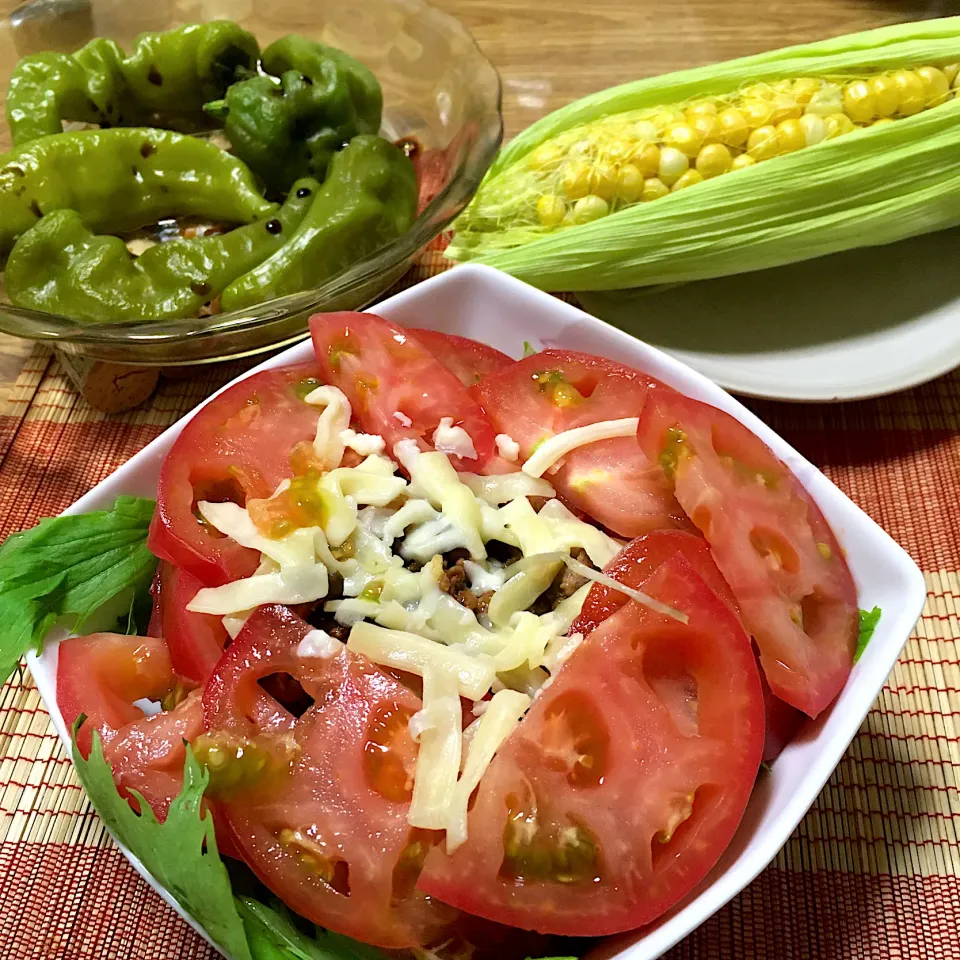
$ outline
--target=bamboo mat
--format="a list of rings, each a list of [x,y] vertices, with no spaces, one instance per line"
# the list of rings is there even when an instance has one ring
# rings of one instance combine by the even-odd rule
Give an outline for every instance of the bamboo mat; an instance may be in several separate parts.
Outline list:
[[[926,609],[890,680],[823,793],[776,860],[745,892],[669,954],[670,960],[750,960],[754,958],[960,960],[960,510],[960,371],[920,388],[881,400],[843,405],[796,406],[755,401],[750,405],[905,546],[923,569],[929,591]],[[190,960],[217,956],[137,876],[111,844],[79,786],[27,673],[0,689],[0,960]],[[98,414],[81,400],[51,355],[38,347],[30,356],[0,416],[0,538],[66,507],[241,368],[237,363],[199,370],[192,380],[163,380],[156,395],[136,412],[111,417]],[[416,282],[441,268],[437,255],[430,255],[401,284]]]

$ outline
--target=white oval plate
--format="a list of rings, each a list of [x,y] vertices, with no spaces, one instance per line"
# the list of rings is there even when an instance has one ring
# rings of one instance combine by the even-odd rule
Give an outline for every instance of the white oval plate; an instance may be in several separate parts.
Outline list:
[[[585,310],[663,350],[729,390],[749,396],[798,401],[843,401],[884,395],[931,380],[960,365],[960,229],[952,229],[880,247],[869,247],[769,270],[642,291],[577,294]]]

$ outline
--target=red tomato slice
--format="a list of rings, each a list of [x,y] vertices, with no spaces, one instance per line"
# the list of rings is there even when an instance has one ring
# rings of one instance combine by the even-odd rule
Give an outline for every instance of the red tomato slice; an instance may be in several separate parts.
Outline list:
[[[434,841],[431,835],[411,828],[406,820],[417,751],[406,724],[421,702],[406,688],[368,662],[345,650],[330,658],[297,656],[296,647],[311,627],[285,607],[267,606],[255,611],[236,640],[227,649],[204,693],[204,718],[211,737],[236,742],[238,737],[272,746],[287,745],[291,758],[288,774],[274,774],[255,795],[243,794],[224,798],[223,810],[246,861],[268,887],[302,916],[332,930],[382,947],[399,948],[434,943],[457,914],[414,891],[422,857]],[[262,689],[257,681],[277,673],[291,676],[315,702],[298,718],[288,716],[287,730],[265,729],[257,720]]]
[[[731,590],[715,563],[708,544],[701,536],[677,530],[661,530],[631,541],[603,570],[607,575],[628,586],[637,588],[654,573],[659,566],[676,554],[681,554],[714,593],[739,615],[739,607]],[[774,695],[761,672],[765,714],[765,742],[762,760],[774,760],[795,734],[802,721],[803,714]],[[628,602],[627,595],[598,583],[592,586],[580,614],[571,626],[570,632],[587,634]]]
[[[687,560],[709,588],[733,610],[738,613],[738,607],[731,591],[712,558],[708,544],[701,536],[678,530],[660,530],[630,541],[603,570],[605,574],[629,587],[638,588],[666,561],[678,553]],[[627,603],[629,599],[626,595],[602,584],[594,583],[579,614],[570,629],[570,633],[588,633]]]
[[[410,331],[420,343],[466,386],[471,387],[491,373],[512,365],[515,361],[507,355],[484,343],[460,336],[413,327]]]
[[[580,353],[546,350],[486,377],[472,389],[498,432],[506,433],[520,444],[521,461],[528,459],[538,441],[566,430],[606,420],[640,415],[652,377],[605,359]],[[684,526],[683,512],[657,464],[649,462],[632,437],[594,442],[576,449],[565,457],[559,470],[546,476],[565,500],[621,536],[634,537],[658,528]]]
[[[252,574],[259,561],[258,554],[207,528],[193,512],[199,500],[246,502],[248,498],[268,498],[282,480],[294,476],[290,456],[299,443],[314,440],[319,411],[302,399],[318,382],[315,364],[304,364],[265,371],[246,378],[211,401],[187,424],[163,462],[158,485],[157,507],[147,544],[154,554],[184,569],[206,585],[217,585]]]
[[[765,675],[775,695],[814,717],[835,699],[851,671],[858,633],[857,592],[841,549],[823,515],[784,464],[747,428],[724,412],[671,391],[652,391],[640,419],[638,438],[648,457],[662,464],[686,513],[708,540],[715,560],[738,601],[744,624],[756,639]]]
[[[418,885],[423,891],[465,911],[522,928],[567,935],[596,936],[631,930],[656,918],[692,889],[715,863],[735,833],[752,790],[763,746],[763,710],[759,677],[750,642],[734,614],[705,584],[682,555],[665,562],[644,585],[645,591],[689,615],[687,625],[633,603],[625,606],[590,633],[499,751],[484,776],[468,821],[468,841],[450,856],[437,847],[429,855]]]
[[[163,637],[168,647],[171,665],[176,675],[197,685],[205,684],[219,660],[228,639],[228,635],[219,617],[187,611],[186,606],[204,585],[187,570],[178,568],[166,561],[161,561],[158,571],[158,581],[154,586],[155,603],[149,633]]]
[[[457,469],[476,472],[496,456],[495,432],[480,406],[468,393],[461,382],[409,332],[369,313],[316,314],[309,321],[318,363],[326,380],[341,389],[350,400],[354,415],[365,431],[384,436],[389,454],[397,441],[414,438],[423,450],[433,450],[431,438],[441,419],[447,417],[467,432],[473,442],[478,458],[450,458]]]

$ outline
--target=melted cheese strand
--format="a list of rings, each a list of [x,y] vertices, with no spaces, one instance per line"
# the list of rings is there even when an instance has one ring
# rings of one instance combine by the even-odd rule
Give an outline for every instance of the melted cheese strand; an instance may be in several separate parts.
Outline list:
[[[462,710],[458,692],[459,680],[457,672],[444,665],[434,665],[423,674],[423,707],[410,721],[411,727],[419,733],[419,749],[415,769],[413,795],[407,817],[412,826],[425,829],[444,829],[447,822],[461,761],[462,737]]]
[[[475,724],[469,743],[462,775],[453,790],[445,824],[447,853],[451,853],[467,839],[467,820],[469,799],[501,745],[519,724],[520,719],[531,705],[531,698],[523,693],[511,690],[501,690],[491,698],[480,718]]]
[[[188,611],[223,616],[237,614],[265,604],[298,604],[318,600],[326,596],[328,589],[327,568],[319,564],[284,568],[275,573],[256,575],[213,588],[201,588],[186,608]]]
[[[319,462],[322,470],[329,470],[339,466],[344,452],[344,443],[340,436],[342,432],[349,429],[352,416],[351,406],[345,394],[334,386],[324,385],[313,390],[305,398],[305,403],[325,407],[320,415],[313,445],[314,455]]]
[[[578,447],[601,440],[636,436],[639,418],[634,417],[599,422],[561,432],[543,441],[522,467],[522,471],[532,477],[539,477],[566,455]]]

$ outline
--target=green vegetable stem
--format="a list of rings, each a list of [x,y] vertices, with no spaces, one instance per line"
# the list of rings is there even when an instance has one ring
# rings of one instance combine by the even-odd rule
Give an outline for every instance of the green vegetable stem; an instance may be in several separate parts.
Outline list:
[[[168,216],[197,216],[219,222],[246,223],[268,213],[274,208],[259,193],[248,167],[210,142],[174,132],[147,128],[91,130],[57,134],[29,143],[0,158],[0,257],[6,257],[17,237],[34,225],[44,214],[63,209],[75,210],[84,224],[98,233],[117,233],[133,230]]]
[[[222,294],[222,307],[226,311],[242,308],[261,301],[315,287],[405,232],[416,216],[417,184],[412,164],[399,148],[378,136],[358,136],[333,158],[327,179],[293,237],[272,256],[227,287]]]
[[[129,56],[112,40],[98,37],[72,55],[50,52],[32,54],[20,59],[11,77],[6,104],[7,118],[14,144],[19,145],[43,136],[61,132],[64,119],[99,124],[104,127],[157,125],[195,127],[205,122],[203,103],[221,96],[237,76],[256,67],[259,46],[254,36],[231,21],[222,20],[201,24],[193,24],[160,33],[146,33],[138,37]]]
[[[314,179],[296,181],[283,208],[255,222],[221,235],[173,240],[151,247],[133,260],[121,238],[93,234],[74,210],[61,210],[48,214],[19,238],[9,256],[5,276],[6,291],[14,305],[61,314],[83,320],[151,320],[191,315],[223,291],[225,286],[275,253],[292,237],[313,202],[319,185]]]
[[[273,193],[283,194],[298,177],[309,176],[322,180],[334,153],[355,136],[379,132],[383,99],[377,79],[367,68],[347,54],[300,36],[290,35],[277,40],[263,51],[262,62],[263,74],[233,84],[223,99],[206,104],[206,112],[225,123],[225,131],[237,155],[248,164]]]

